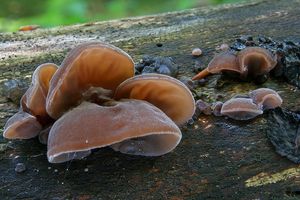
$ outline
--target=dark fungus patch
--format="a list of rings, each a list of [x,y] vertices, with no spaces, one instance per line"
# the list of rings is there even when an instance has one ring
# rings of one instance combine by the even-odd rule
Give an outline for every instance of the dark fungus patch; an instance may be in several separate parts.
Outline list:
[[[300,163],[300,114],[294,113],[290,111],[281,109],[282,108],[277,108],[273,110],[270,110],[267,114],[268,124],[266,133],[271,142],[275,147],[277,153],[288,158],[290,160],[296,163]]]
[[[242,36],[236,40],[230,47],[231,49],[236,51],[240,51],[247,47],[256,46],[264,48],[270,51],[277,56],[277,61],[278,63],[275,68],[271,72],[271,76],[279,78],[281,77],[291,84],[295,86],[300,87],[300,42],[288,41],[278,41],[273,39],[269,37],[261,36],[257,37],[247,36]],[[263,83],[266,79],[266,77],[259,77],[255,82],[259,83]]]
[[[171,57],[154,57],[146,55],[142,57],[142,59],[135,65],[136,73],[136,74],[155,73],[163,74],[168,75],[173,77],[177,77],[176,76],[178,72],[178,66],[173,60]]]

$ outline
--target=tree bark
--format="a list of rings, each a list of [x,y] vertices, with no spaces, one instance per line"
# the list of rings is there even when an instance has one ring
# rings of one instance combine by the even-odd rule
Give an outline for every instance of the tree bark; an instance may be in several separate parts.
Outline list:
[[[46,156],[46,146],[39,144],[38,139],[9,141],[0,136],[0,199],[174,199],[199,199],[210,198],[219,199],[223,198],[238,199],[292,199],[300,193],[300,167],[277,154],[264,133],[267,125],[265,116],[246,122],[237,122],[220,117],[201,116],[193,125],[182,127],[183,138],[180,144],[172,153],[156,158],[147,158],[123,155],[108,148],[99,149],[83,160],[60,164],[48,164]],[[91,41],[104,41],[120,47],[131,55],[136,63],[144,55],[172,57],[179,66],[179,78],[183,76],[191,77],[196,74],[193,70],[195,64],[205,66],[213,56],[216,46],[225,43],[229,44],[241,35],[269,36],[278,40],[300,40],[300,0],[255,0],[245,3],[192,9],[178,12],[124,19],[37,30],[27,32],[5,33],[0,34],[0,79],[2,94],[0,101],[0,122],[2,128],[9,116],[17,111],[18,106],[8,100],[5,84],[12,79],[23,81],[28,85],[33,71],[40,63],[53,62],[59,65],[68,51],[80,43]],[[212,102],[216,101],[220,95],[227,99],[237,93],[245,93],[259,86],[246,82],[230,84],[220,89],[212,87],[215,78],[211,78],[206,86],[197,88],[196,92],[200,93],[205,101]],[[283,107],[292,110],[300,110],[300,91],[284,82],[269,79],[263,86],[282,91],[284,102]],[[195,58],[190,55],[194,47],[200,47],[204,53],[202,57]],[[20,162],[24,163],[27,168],[23,173],[15,173],[15,165]]]

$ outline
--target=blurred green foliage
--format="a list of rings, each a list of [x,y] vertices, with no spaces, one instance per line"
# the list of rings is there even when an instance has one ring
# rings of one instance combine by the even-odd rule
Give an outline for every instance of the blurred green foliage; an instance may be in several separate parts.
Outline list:
[[[160,13],[163,12],[179,10],[207,5],[241,1],[242,0],[164,0],[104,0],[0,0],[0,32],[11,31],[16,31],[20,26],[33,24],[42,26],[43,27],[49,27],[61,25],[66,25],[70,24],[105,20],[131,16],[135,16]]]

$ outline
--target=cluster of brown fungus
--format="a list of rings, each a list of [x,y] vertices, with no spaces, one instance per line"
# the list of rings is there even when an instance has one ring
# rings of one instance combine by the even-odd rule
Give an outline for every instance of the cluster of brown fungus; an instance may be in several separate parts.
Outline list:
[[[221,102],[217,102],[212,105],[212,107],[204,106],[203,107],[204,103],[201,99],[196,102],[196,111],[200,108],[202,113],[206,114],[208,109],[212,111],[208,113],[212,113],[216,116],[226,116],[233,119],[238,120],[247,120],[252,119],[259,115],[263,114],[263,110],[273,109],[281,106],[282,102],[282,99],[277,92],[271,89],[267,88],[260,88],[249,92],[249,95],[239,95],[230,99],[223,103]]]
[[[195,107],[194,99],[188,88],[179,81],[169,76],[157,74],[147,74],[135,76],[134,63],[129,55],[117,47],[102,43],[95,42],[80,45],[72,50],[66,57],[60,67],[50,63],[39,66],[35,71],[32,78],[32,84],[22,98],[20,111],[8,120],[4,129],[4,137],[11,139],[26,139],[38,136],[41,142],[48,145],[47,157],[50,163],[59,163],[74,159],[80,159],[90,154],[92,149],[109,146],[115,150],[127,154],[149,156],[160,156],[173,150],[181,140],[182,135],[178,126],[191,118],[194,113]]]
[[[225,73],[238,74],[243,80],[247,77],[255,77],[265,75],[269,73],[277,64],[277,58],[271,52],[266,49],[259,47],[247,47],[236,54],[233,52],[228,50],[216,55],[210,62],[206,68],[192,78],[192,80],[198,80],[202,79],[211,74]]]

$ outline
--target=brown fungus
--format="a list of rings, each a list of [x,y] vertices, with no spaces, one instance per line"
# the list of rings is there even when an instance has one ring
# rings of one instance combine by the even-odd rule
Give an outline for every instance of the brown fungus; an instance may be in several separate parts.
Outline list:
[[[248,47],[238,52],[237,57],[238,61],[241,68],[245,69],[241,75],[244,77],[249,76],[249,75],[255,77],[261,75],[267,74],[268,73],[276,66],[277,62],[276,57],[275,57],[267,50],[263,48],[259,47]]]
[[[272,109],[277,108],[275,107],[280,107],[283,101],[282,99],[277,92],[271,89],[267,88],[260,88],[249,92],[249,94],[253,101],[255,103],[263,108],[263,110]]]
[[[39,66],[34,72],[32,77],[32,81],[31,85],[24,95],[21,100],[22,106],[25,111],[37,117],[37,118],[42,124],[46,123],[47,125],[49,118],[49,116],[46,111],[46,100],[48,92],[49,87],[49,83],[54,74],[58,68],[58,66],[54,64],[50,63],[46,63]]]
[[[115,93],[114,98],[115,100],[126,99],[137,99],[146,101],[161,109],[164,112],[177,124],[181,124],[185,122],[193,116],[195,109],[195,102],[193,97],[191,93],[187,87],[181,82],[169,76],[156,74],[143,74],[131,78],[125,81],[119,85]]]
[[[276,56],[273,56],[272,53],[265,49],[260,47],[248,47],[238,52],[236,55],[229,51],[216,55],[208,65],[209,66],[191,79],[196,80],[204,78],[210,74],[214,74],[224,72],[226,71],[230,72],[239,73],[241,78],[246,78],[244,77],[250,76],[255,77],[267,74],[276,66],[277,62]]]
[[[32,138],[38,135],[42,128],[41,124],[37,121],[36,117],[33,116],[21,110],[10,118],[6,123],[4,127],[3,137],[7,138],[8,139],[27,139]]]
[[[43,126],[51,122],[52,120],[49,116],[46,111],[46,98],[48,91],[49,86],[49,82],[53,75],[57,69],[56,65],[51,63],[47,63],[39,66],[34,72],[32,78],[32,82],[29,88],[25,93],[21,99],[20,104],[20,108],[19,112],[12,116],[6,123],[4,130],[3,137],[10,139],[28,139],[37,136],[42,129]]]
[[[241,73],[242,73],[244,69],[241,69],[238,64],[236,57],[236,55],[229,51],[225,52],[224,52],[217,55],[212,59],[208,65],[208,67],[203,70],[191,79],[194,80],[198,80],[202,79],[211,74],[215,74],[220,73],[226,71],[232,71],[240,74]]]
[[[252,99],[244,98],[234,98],[229,100],[224,103],[221,109],[221,114],[229,117],[236,120],[248,120],[256,117],[257,116],[262,114],[263,112],[257,105],[253,103]]]
[[[102,91],[104,91],[105,95],[114,93],[113,92],[120,83],[134,75],[134,65],[133,61],[129,55],[120,49],[112,45],[96,42],[94,43],[87,43],[78,46],[71,51],[64,60],[60,67],[54,75],[50,82],[50,86],[46,104],[47,111],[51,117],[57,119],[65,112],[71,108],[79,104],[83,99],[83,93],[93,87],[95,92],[88,92],[94,95],[102,96]],[[100,91],[100,95],[96,93]]]
[[[91,149],[110,146],[115,150],[127,154],[149,156],[160,156],[173,150],[181,140],[181,134],[180,130],[172,120],[158,108],[144,101],[138,100],[123,100],[123,101],[107,103],[105,107],[89,102],[84,102],[77,107],[65,114],[55,122],[49,134],[48,143],[48,150],[47,154],[49,162],[54,163],[59,163],[74,159],[79,159],[88,155]]]

